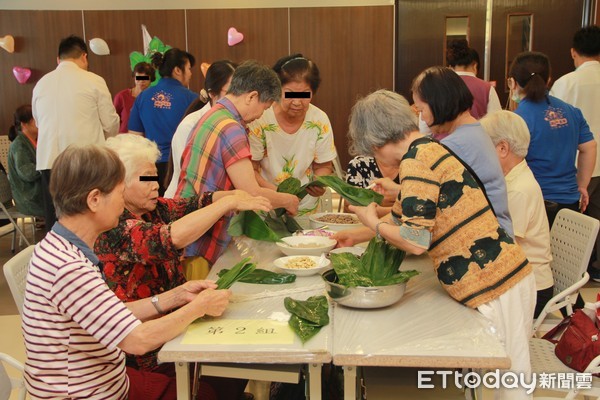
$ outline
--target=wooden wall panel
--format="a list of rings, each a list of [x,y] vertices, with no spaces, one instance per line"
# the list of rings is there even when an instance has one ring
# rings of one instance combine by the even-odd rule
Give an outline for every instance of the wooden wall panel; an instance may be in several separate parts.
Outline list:
[[[0,14],[0,37],[9,34],[15,38],[15,51],[11,54],[0,48],[0,134],[7,134],[9,128],[13,123],[13,113],[19,105],[31,103],[33,88],[41,76],[55,68],[59,41],[70,34],[83,35],[83,25],[80,11],[13,11],[3,10]],[[25,67],[32,70],[32,75],[26,84],[19,84],[14,77],[12,70],[15,66]]]
[[[550,58],[551,66],[551,85],[558,78],[574,69],[573,63],[570,53],[573,35],[581,26],[583,0],[576,0],[567,8],[561,0],[546,0],[540,1],[506,0],[501,3],[494,3],[492,37],[492,52],[490,74],[490,80],[497,80],[497,92],[504,107],[508,97],[508,90],[506,84],[505,70],[506,56],[506,42],[507,20],[508,15],[514,13],[533,13],[533,29],[532,50],[543,52]],[[560,27],[559,31],[555,27]]]
[[[485,21],[486,0],[462,0],[458,1],[450,0],[399,0],[397,4],[396,63],[396,91],[406,97],[412,103],[410,88],[413,80],[420,72],[429,67],[445,64],[445,51],[444,44],[446,29],[446,17],[455,16],[469,16],[469,45],[478,51],[482,64],[484,60]]]
[[[374,6],[376,7],[311,8],[298,8],[290,9],[290,33],[291,53],[299,52],[312,59],[318,65],[322,79],[321,87],[312,102],[327,113],[330,118],[341,163],[344,169],[350,159],[347,140],[348,118],[352,107],[357,99],[375,90],[382,88],[393,89],[393,36],[394,12],[392,6]]]
[[[110,91],[113,96],[120,91],[128,87],[133,87],[134,83],[131,73],[129,55],[133,51],[143,52],[143,42],[141,25],[145,24],[151,36],[160,38],[165,44],[182,49],[186,49],[185,30],[185,10],[152,10],[128,11],[84,11],[86,38],[89,46],[89,40],[96,37],[104,39],[109,46],[111,54],[106,56],[98,56],[90,51],[88,58],[89,62],[89,70],[103,77],[106,81]],[[197,91],[199,90],[197,85],[191,84],[191,89]]]
[[[198,59],[198,66],[203,62],[209,63],[221,59],[228,59],[238,63],[251,58],[268,65],[273,65],[274,61],[288,52],[288,9],[240,9],[218,10],[187,10],[189,51]],[[227,42],[227,32],[230,27],[234,27],[245,36],[241,43],[230,47]],[[199,68],[195,68],[192,79],[202,88],[204,80]]]

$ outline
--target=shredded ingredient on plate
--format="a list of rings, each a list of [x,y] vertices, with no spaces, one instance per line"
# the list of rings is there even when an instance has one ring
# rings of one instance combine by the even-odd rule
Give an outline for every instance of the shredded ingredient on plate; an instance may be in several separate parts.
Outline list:
[[[316,267],[317,265],[311,258],[304,256],[300,257],[298,257],[291,259],[285,265],[286,268],[295,269],[308,269]]]
[[[315,219],[320,222],[324,222],[332,224],[358,224],[361,222],[356,217],[351,215],[337,214],[327,214]]]

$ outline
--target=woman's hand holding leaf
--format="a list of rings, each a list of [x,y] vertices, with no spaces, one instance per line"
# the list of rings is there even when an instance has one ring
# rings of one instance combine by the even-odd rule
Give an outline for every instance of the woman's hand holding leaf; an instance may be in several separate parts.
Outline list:
[[[380,222],[377,212],[377,203],[370,203],[367,207],[353,206],[349,206],[349,210],[355,213],[361,222],[372,230],[375,231],[376,224]]]
[[[387,198],[391,198],[396,199],[400,192],[401,186],[388,177],[380,178],[373,181],[372,184],[374,184],[372,190],[378,193],[383,195]]]
[[[214,317],[222,315],[228,305],[231,294],[231,290],[223,290],[205,289],[198,294],[194,300],[190,303],[201,311],[203,315],[214,316]]]
[[[267,212],[273,209],[270,201],[266,198],[261,196],[253,196],[246,192],[242,190],[235,190],[232,196],[228,196],[227,199],[232,202],[232,209],[235,211],[247,211],[245,210],[263,211]]]

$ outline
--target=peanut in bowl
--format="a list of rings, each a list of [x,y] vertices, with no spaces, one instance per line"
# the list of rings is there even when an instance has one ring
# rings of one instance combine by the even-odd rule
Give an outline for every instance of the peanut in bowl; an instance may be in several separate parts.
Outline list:
[[[330,262],[327,258],[323,257],[300,255],[295,256],[288,256],[279,258],[274,260],[273,264],[282,271],[300,276],[308,276],[318,274],[330,266]]]

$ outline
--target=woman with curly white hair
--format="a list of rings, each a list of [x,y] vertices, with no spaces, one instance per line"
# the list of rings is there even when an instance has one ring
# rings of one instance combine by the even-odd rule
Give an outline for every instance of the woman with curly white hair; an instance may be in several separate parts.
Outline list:
[[[265,197],[254,197],[241,190],[210,192],[184,199],[166,199],[158,196],[159,183],[156,165],[160,152],[155,142],[134,134],[122,134],[106,140],[106,146],[115,151],[125,166],[125,188],[123,193],[125,208],[117,227],[101,234],[95,244],[94,249],[104,267],[105,279],[109,286],[122,301],[133,301],[150,297],[159,314],[167,310],[161,305],[169,301],[165,292],[182,284],[186,281],[180,260],[182,249],[200,237],[222,217],[234,211],[249,210],[269,211],[272,207]],[[157,373],[174,378],[173,364],[157,364],[157,349],[141,356],[127,355],[127,365],[151,377],[149,381],[157,381],[152,375]],[[225,390],[233,390],[239,385],[243,394],[243,385],[228,384],[222,385]],[[216,398],[233,398],[217,392]]]

